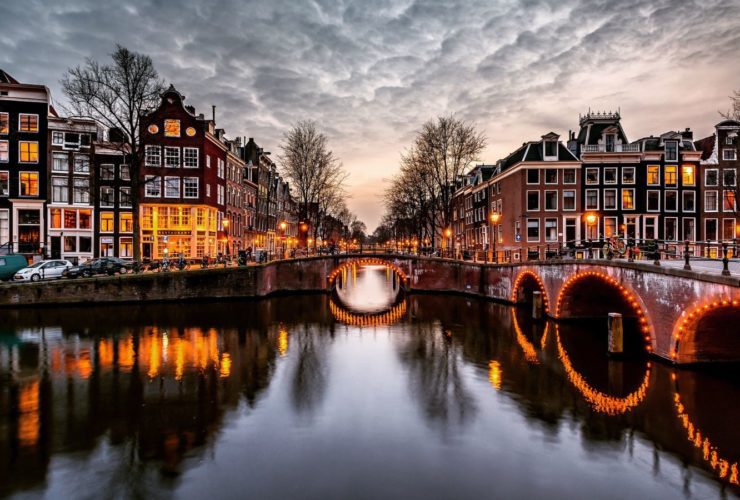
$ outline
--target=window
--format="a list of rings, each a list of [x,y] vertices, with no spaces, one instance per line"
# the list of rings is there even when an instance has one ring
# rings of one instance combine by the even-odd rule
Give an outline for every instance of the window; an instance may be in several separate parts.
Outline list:
[[[115,203],[115,192],[113,187],[109,186],[104,186],[100,188],[100,207],[113,207]]]
[[[676,190],[666,190],[665,193],[665,198],[664,205],[665,211],[670,212],[678,212],[678,195]]]
[[[206,166],[207,168],[211,168],[211,157],[210,155],[206,155]]]
[[[705,219],[705,233],[704,239],[708,241],[715,241],[719,239],[718,229],[718,219]]]
[[[131,191],[131,187],[120,187],[119,190],[119,206],[123,208],[131,208],[132,206]]]
[[[165,177],[164,183],[165,187],[164,189],[166,198],[180,198],[180,177]]]
[[[604,217],[604,238],[608,238],[618,234],[617,227],[617,217]]]
[[[553,242],[558,241],[558,228],[557,219],[553,218],[546,218],[545,221],[545,227],[544,225],[545,233],[545,241],[549,242]]]
[[[119,258],[129,258],[133,257],[133,239],[129,237],[122,237],[119,241]]]
[[[91,210],[79,210],[79,229],[91,229]]]
[[[540,239],[540,219],[527,219],[527,242],[538,242]]]
[[[186,178],[183,178],[183,190],[184,198],[198,198],[199,194],[199,179],[196,177],[190,177]]]
[[[545,191],[544,197],[545,205],[545,210],[549,211],[553,211],[557,210],[558,206],[558,191],[551,190],[553,191]]]
[[[161,149],[159,146],[155,146],[147,145],[145,148],[145,165],[157,167],[161,166]]]
[[[211,186],[210,184],[206,184],[206,195],[207,197],[211,197]]]
[[[77,212],[74,210],[69,210],[65,209],[63,211],[64,217],[63,215],[64,229],[77,229]]]
[[[165,147],[165,166],[171,168],[176,168],[180,167],[180,148],[176,147]]]
[[[0,142],[0,163],[5,163],[9,162],[9,143],[7,140],[3,140],[1,141]]]
[[[718,212],[718,192],[715,190],[712,191],[706,191],[704,194],[704,210],[707,212]]]
[[[603,206],[604,210],[617,210],[617,189],[605,189],[603,192]]]
[[[647,170],[647,185],[660,185],[660,169],[659,165],[648,165]]]
[[[660,212],[660,191],[656,190],[647,190],[647,212]]]
[[[527,184],[539,184],[539,170],[535,169],[527,169]]]
[[[74,173],[89,173],[90,169],[89,160],[89,155],[81,155],[75,154],[74,161]]]
[[[164,135],[167,137],[180,137],[180,121],[173,119],[166,119],[164,122]]]
[[[719,174],[717,169],[706,169],[705,172],[705,186],[719,186]]]
[[[539,191],[527,191],[527,211],[539,211]]]
[[[622,210],[635,210],[635,189],[622,189]]]
[[[568,211],[576,210],[576,191],[572,190],[564,190],[563,193],[563,210]]]
[[[695,178],[695,170],[694,166],[690,165],[682,165],[682,186],[695,186],[696,181]]]
[[[734,218],[728,219],[726,218],[722,220],[722,240],[728,240],[736,238],[736,224]]]
[[[119,176],[120,180],[126,181],[130,181],[131,179],[130,166],[126,164],[121,164],[119,167]]]
[[[114,238],[110,237],[100,237],[100,256],[114,256]]]
[[[734,161],[737,159],[736,152],[734,149],[723,149],[723,153],[722,156],[723,160],[730,161]]]
[[[52,177],[52,203],[68,203],[68,178],[64,177]]]
[[[112,233],[114,230],[114,212],[100,212],[100,233]]]
[[[79,239],[79,244],[78,251],[81,253],[91,253],[92,251],[92,239],[93,238],[80,236]]]
[[[682,199],[683,211],[690,212],[695,212],[696,206],[695,195],[697,194],[693,191],[684,191],[682,194]]]
[[[61,229],[62,225],[61,218],[61,214],[62,210],[58,208],[51,208],[50,211],[50,228],[55,229]]]
[[[690,241],[695,241],[696,237],[695,232],[695,218],[683,218],[683,239]]]
[[[665,141],[665,161],[678,161],[678,143],[675,141]]]
[[[565,169],[563,172],[563,184],[576,184],[576,170],[574,169]]]
[[[54,153],[52,157],[52,172],[68,172],[69,170],[68,158],[67,154],[63,153]]]
[[[75,204],[90,204],[90,186],[89,179],[85,178],[74,178],[73,183],[73,200]]]
[[[60,146],[64,144],[64,136],[63,132],[59,131],[53,131],[52,134],[52,145],[58,145]]]
[[[128,212],[124,212],[119,214],[119,231],[122,233],[133,233],[133,217],[132,213]]]
[[[145,176],[145,197],[161,197],[161,177],[157,176]]]
[[[21,172],[19,176],[20,190],[20,196],[25,197],[33,197],[39,195],[39,172]]]
[[[558,182],[558,171],[555,169],[545,169],[545,184],[557,184]]]
[[[617,184],[617,173],[618,169],[615,167],[608,167],[604,168],[604,172],[603,183],[606,184]]]
[[[645,239],[657,239],[658,235],[657,230],[657,217],[645,217],[644,222],[644,235],[643,235]]]
[[[587,189],[585,193],[585,205],[586,210],[598,210],[599,206],[599,201],[598,190],[594,189]]]
[[[7,197],[9,196],[9,171],[0,171],[0,196]]]
[[[557,158],[557,141],[544,141],[544,153],[545,159]]]
[[[38,142],[24,141],[19,141],[19,162],[24,163],[38,163]]]
[[[599,182],[599,169],[597,168],[586,168],[586,184],[592,185],[594,184],[598,184]]]
[[[723,172],[723,186],[736,186],[736,169],[724,169]]]
[[[199,164],[199,152],[198,148],[186,147],[183,150],[183,166],[186,168],[198,168]]]
[[[5,112],[1,112],[3,113],[0,113],[0,134],[4,135],[9,134],[9,113]],[[0,242],[0,244],[4,243],[5,242]]]
[[[38,132],[39,120],[39,116],[36,114],[25,114],[21,113],[19,116],[19,132],[27,132],[34,133]]]
[[[677,186],[677,167],[673,165],[668,165],[664,167],[664,177],[666,186]]]
[[[102,164],[100,167],[100,179],[107,181],[114,180],[115,176],[115,166],[112,164]]]
[[[664,236],[665,240],[672,241],[677,241],[678,237],[678,223],[676,217],[666,217],[664,221]]]
[[[729,190],[724,190],[723,197],[723,211],[728,212],[735,211],[736,207],[736,195],[735,191]]]
[[[622,184],[635,184],[635,167],[622,167]]]

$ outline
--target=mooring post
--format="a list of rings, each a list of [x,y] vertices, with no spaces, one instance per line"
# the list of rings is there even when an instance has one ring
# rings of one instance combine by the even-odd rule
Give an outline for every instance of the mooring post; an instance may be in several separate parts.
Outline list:
[[[543,315],[543,299],[541,291],[533,291],[533,304],[532,315],[533,319],[538,320],[542,319]]]
[[[623,354],[623,318],[621,313],[608,313],[608,353],[611,355]]]

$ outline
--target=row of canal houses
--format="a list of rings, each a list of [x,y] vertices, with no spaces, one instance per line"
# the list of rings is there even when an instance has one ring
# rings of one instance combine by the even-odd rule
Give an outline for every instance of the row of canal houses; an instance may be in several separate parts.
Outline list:
[[[21,83],[0,69],[0,253],[21,253],[31,260],[46,257],[82,261],[99,256],[133,258],[134,222],[131,173],[120,131],[103,129],[99,123],[89,118],[60,116],[53,106],[49,89],[43,85]],[[270,156],[250,138],[227,139],[224,130],[216,127],[215,106],[209,118],[184,103],[185,97],[172,86],[163,94],[160,107],[141,117],[140,141],[145,152],[139,178],[140,226],[143,257],[154,259],[181,254],[188,258],[234,254],[244,249],[273,251],[297,233],[296,204]]]
[[[630,241],[661,240],[680,253],[688,239],[692,249],[715,257],[721,242],[733,242],[738,237],[737,182],[740,122],[726,119],[717,124],[713,134],[696,141],[691,130],[674,131],[630,141],[622,127],[620,112],[590,112],[579,118],[579,133],[570,132],[565,141],[553,131],[526,143],[494,165],[477,165],[458,182],[453,200],[452,246],[456,252],[484,252],[491,258],[494,246],[498,259],[523,259],[565,247],[582,248],[591,246],[597,255],[603,251],[604,240],[616,235]]]

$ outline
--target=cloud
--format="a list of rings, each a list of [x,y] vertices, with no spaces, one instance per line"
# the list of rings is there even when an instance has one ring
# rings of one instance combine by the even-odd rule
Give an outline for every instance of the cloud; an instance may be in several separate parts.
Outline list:
[[[401,153],[423,121],[449,112],[476,123],[490,139],[482,161],[493,162],[526,141],[552,129],[564,135],[577,125],[577,114],[588,109],[621,109],[629,138],[689,126],[707,135],[731,89],[740,87],[736,74],[740,41],[740,3],[715,0],[524,0],[345,0],[195,1],[133,0],[125,3],[109,0],[70,0],[63,2],[34,2],[5,0],[0,18],[0,66],[23,81],[47,83],[57,101],[63,101],[58,82],[66,68],[83,63],[86,56],[104,60],[117,43],[151,55],[162,76],[187,96],[189,103],[207,114],[217,104],[218,122],[230,136],[252,136],[274,153],[289,124],[305,118],[315,119],[330,136],[332,146],[344,161],[355,195],[349,203],[372,229],[381,216],[382,206],[372,196],[393,173]]]

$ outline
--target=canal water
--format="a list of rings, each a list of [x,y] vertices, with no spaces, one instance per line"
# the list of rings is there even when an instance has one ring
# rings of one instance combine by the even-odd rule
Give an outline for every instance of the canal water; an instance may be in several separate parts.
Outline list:
[[[396,274],[384,267],[354,267],[340,274],[334,294],[282,297],[263,301],[2,311],[0,322],[0,496],[27,498],[356,498],[729,498],[738,494],[740,391],[737,366],[716,370],[677,369],[634,352],[619,361],[607,358],[604,323],[532,323],[526,310],[462,297],[421,295],[405,296]]]

